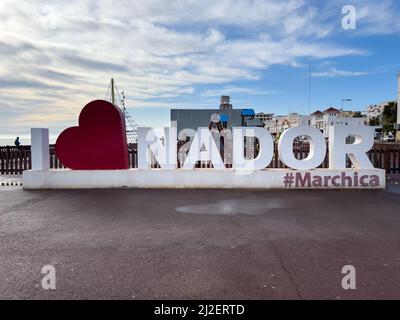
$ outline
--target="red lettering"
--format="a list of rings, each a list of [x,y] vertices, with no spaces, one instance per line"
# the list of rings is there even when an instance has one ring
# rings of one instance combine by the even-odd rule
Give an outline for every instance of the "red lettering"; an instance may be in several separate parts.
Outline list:
[[[302,178],[302,176],[301,172],[297,172],[296,175],[296,187],[311,187],[311,175],[310,173],[306,173],[304,174],[304,178]]]
[[[339,187],[342,185],[337,181],[341,178],[338,174],[336,177],[335,175],[332,179],[332,185],[335,187]]]
[[[368,178],[370,177],[366,175],[362,175],[364,176],[361,176],[360,181],[360,185],[363,187],[368,187],[369,185],[370,184],[364,181]]]
[[[324,179],[324,187],[329,187],[329,183],[332,177],[330,176],[325,176]]]

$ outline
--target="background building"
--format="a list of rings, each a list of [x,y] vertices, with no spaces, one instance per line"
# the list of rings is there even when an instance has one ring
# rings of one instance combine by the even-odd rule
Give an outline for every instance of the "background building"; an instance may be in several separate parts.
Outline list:
[[[220,130],[223,128],[231,129],[232,127],[249,126],[263,126],[262,121],[256,117],[255,111],[252,109],[234,109],[229,96],[221,96],[220,101],[219,109],[171,109],[170,114],[170,120],[177,123],[178,137],[179,140],[185,140],[189,137],[192,137],[199,127],[216,127]]]
[[[264,122],[271,121],[273,119],[274,115],[273,113],[264,113],[260,112],[262,113],[257,113],[255,116],[255,118],[259,120],[264,123]]]
[[[368,106],[366,114],[368,122],[369,122],[372,120],[381,118],[382,115],[385,107],[386,106],[390,103],[387,101],[382,103]]]
[[[396,141],[400,142],[400,72],[398,72],[397,77],[397,123],[396,127],[397,131],[396,136]]]
[[[312,126],[318,129],[328,138],[329,130],[329,126],[348,126],[369,125],[374,127],[377,134],[383,137],[385,133],[394,137],[397,128],[400,128],[400,108],[396,108],[396,102],[386,102],[379,104],[369,106],[365,112],[359,111],[347,111],[333,107],[329,107],[323,111],[318,110],[309,115],[301,115],[298,113],[291,113],[287,115],[275,115],[272,113],[257,113],[252,109],[234,109],[229,96],[221,96],[220,101],[219,109],[171,109],[171,121],[176,121],[180,140],[186,140],[186,136],[193,136],[199,127],[215,127],[221,130],[224,128],[230,129],[236,126],[252,126],[263,127],[273,135],[278,136],[284,131],[289,128],[301,126]],[[400,104],[400,71],[397,76],[398,94],[397,101],[397,105]],[[397,138],[400,142],[400,130],[397,130]]]
[[[328,137],[328,128],[332,125],[362,125],[367,124],[367,117],[360,112],[356,111],[342,111],[335,108],[331,107],[322,112],[323,111],[318,110],[309,115],[301,115],[297,113],[291,113],[285,116],[274,116],[270,119],[264,121],[264,127],[273,134],[279,135],[284,131],[289,128],[301,126],[312,126],[318,129],[323,133],[325,137]]]

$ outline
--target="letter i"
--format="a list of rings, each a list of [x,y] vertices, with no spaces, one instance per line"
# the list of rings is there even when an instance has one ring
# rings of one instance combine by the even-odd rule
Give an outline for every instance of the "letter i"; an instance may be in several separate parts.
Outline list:
[[[354,186],[357,187],[358,187],[359,183],[358,178],[358,172],[355,172],[354,175]]]

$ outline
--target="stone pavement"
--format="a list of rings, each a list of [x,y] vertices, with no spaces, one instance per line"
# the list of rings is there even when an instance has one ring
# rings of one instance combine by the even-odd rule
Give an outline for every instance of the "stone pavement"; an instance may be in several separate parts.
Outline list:
[[[144,299],[206,298],[211,299],[360,299],[400,298],[400,198],[395,178],[387,191],[254,191],[228,190],[67,190],[27,191],[20,188],[3,187],[0,191],[0,298],[47,299],[81,298]],[[357,290],[347,292],[341,288],[342,267],[346,265],[353,265],[356,269]],[[53,265],[56,270],[57,290],[44,290],[41,285],[43,265]]]

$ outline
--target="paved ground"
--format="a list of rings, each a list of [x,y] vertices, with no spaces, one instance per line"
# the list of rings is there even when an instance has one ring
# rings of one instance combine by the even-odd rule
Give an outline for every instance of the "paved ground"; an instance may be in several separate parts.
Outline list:
[[[0,298],[117,298],[136,299],[159,298],[171,299],[180,298],[274,299],[278,298],[367,299],[400,298],[400,187],[398,178],[389,180],[389,191],[252,191],[172,190],[26,191],[16,187],[0,187]],[[56,268],[57,290],[44,291],[41,286],[41,267],[50,263]],[[342,267],[349,264],[354,265],[357,271],[357,289],[349,292],[341,289]]]
[[[22,175],[1,175],[0,173],[0,187],[9,186],[22,186]],[[1,188],[0,191],[2,190]]]

